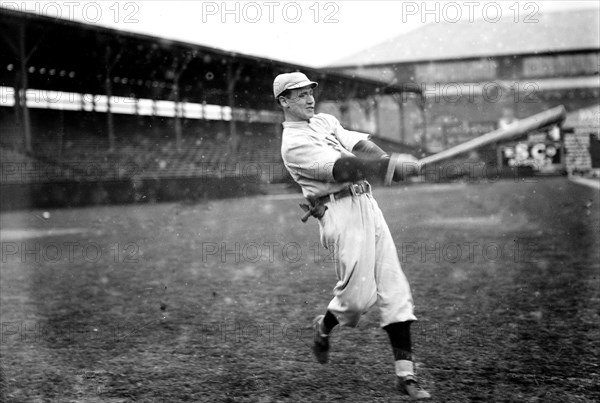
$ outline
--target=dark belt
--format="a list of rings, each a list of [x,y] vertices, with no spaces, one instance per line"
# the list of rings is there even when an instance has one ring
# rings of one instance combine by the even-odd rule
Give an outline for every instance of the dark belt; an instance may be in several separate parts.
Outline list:
[[[309,202],[313,205],[320,204],[324,204],[334,200],[336,200],[350,196],[354,196],[363,194],[370,193],[371,187],[369,183],[365,181],[353,184],[337,192],[333,193],[323,196],[315,198],[308,198]]]
[[[300,204],[300,207],[306,212],[301,219],[305,223],[311,215],[317,218],[321,218],[327,209],[326,203],[344,198],[350,196],[355,196],[363,194],[367,194],[371,192],[371,186],[366,180],[358,183],[352,184],[345,188],[337,192],[329,194],[324,196],[307,198],[310,204],[311,205],[304,204]]]

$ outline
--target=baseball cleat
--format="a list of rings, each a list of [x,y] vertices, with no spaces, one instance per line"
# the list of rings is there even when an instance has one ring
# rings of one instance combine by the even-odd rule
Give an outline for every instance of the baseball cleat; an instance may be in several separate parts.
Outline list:
[[[420,387],[415,376],[410,375],[403,377],[396,377],[396,388],[400,391],[407,395],[416,400],[427,399],[431,398],[431,395],[425,390]]]
[[[314,320],[314,343],[312,349],[314,354],[316,358],[319,363],[323,364],[327,363],[328,359],[329,343],[329,335],[323,334],[321,331],[321,323],[325,315],[318,315]]]

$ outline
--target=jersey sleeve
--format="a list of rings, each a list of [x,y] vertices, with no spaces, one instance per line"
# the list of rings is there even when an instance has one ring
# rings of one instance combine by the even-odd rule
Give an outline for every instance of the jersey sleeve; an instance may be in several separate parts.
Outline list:
[[[346,129],[342,127],[339,121],[333,116],[329,116],[330,123],[333,127],[333,131],[336,136],[340,142],[348,151],[352,151],[354,147],[359,141],[364,140],[369,140],[370,136],[369,134],[360,132],[352,131]]]
[[[282,148],[282,157],[287,168],[292,172],[302,177],[322,182],[335,182],[333,174],[333,167],[336,161],[342,156],[340,152],[331,147],[324,146],[316,143],[292,139]]]

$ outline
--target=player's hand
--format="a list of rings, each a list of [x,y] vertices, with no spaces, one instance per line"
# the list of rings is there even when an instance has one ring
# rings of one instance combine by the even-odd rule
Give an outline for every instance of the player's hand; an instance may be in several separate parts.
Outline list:
[[[408,154],[393,154],[392,157],[395,163],[394,176],[394,180],[401,180],[415,174],[419,173],[419,168],[418,159],[412,155]]]
[[[390,160],[384,181],[384,185],[388,186],[392,185],[392,181],[401,181],[409,176],[418,174],[420,170],[418,159],[410,154],[398,154],[394,153],[390,156]]]

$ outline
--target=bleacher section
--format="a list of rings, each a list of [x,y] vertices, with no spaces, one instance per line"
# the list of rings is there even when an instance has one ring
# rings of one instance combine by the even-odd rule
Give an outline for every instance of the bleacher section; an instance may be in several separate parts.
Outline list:
[[[69,111],[59,125],[48,122],[45,130],[37,129],[33,142],[34,154],[28,156],[23,151],[20,131],[16,128],[1,128],[0,142],[3,150],[2,164],[27,165],[28,175],[41,181],[46,172],[52,171],[54,180],[98,181],[134,179],[138,180],[172,178],[215,177],[219,178],[246,175],[260,175],[261,182],[266,183],[286,181],[287,177],[280,155],[280,141],[271,128],[255,123],[238,123],[240,135],[233,142],[226,133],[226,128],[221,121],[185,122],[180,148],[171,134],[173,129],[165,126],[165,122],[154,122],[149,118],[138,122],[124,121],[119,122],[115,148],[111,151],[106,137],[89,129],[96,127],[87,115]],[[35,115],[42,115],[34,121],[45,119],[46,111],[34,111]]]

